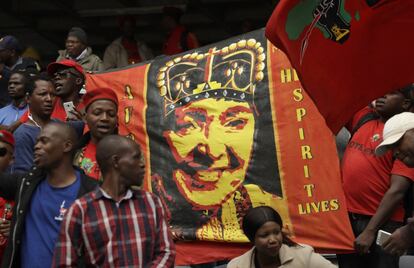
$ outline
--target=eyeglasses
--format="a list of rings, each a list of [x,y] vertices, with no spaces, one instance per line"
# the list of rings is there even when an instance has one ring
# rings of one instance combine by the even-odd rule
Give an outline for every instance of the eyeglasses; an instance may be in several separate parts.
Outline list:
[[[79,77],[79,75],[66,69],[66,70],[59,71],[54,73],[54,78],[69,78],[71,74],[72,75],[78,77]]]
[[[8,149],[4,147],[0,147],[0,157],[4,157],[8,152]]]

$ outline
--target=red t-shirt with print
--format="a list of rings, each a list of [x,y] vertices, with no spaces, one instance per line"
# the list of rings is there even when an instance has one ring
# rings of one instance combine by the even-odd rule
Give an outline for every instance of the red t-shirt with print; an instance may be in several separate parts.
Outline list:
[[[78,166],[85,172],[85,174],[99,181],[101,177],[101,173],[96,160],[96,146],[94,143],[90,142],[82,149],[82,156],[79,160]]]
[[[348,207],[348,211],[359,214],[371,216],[375,214],[384,195],[390,186],[390,179],[392,174],[403,176],[414,181],[414,169],[406,167],[400,160],[394,160],[391,151],[380,157],[375,155],[375,149],[382,141],[382,135],[384,126],[383,122],[377,119],[369,121],[362,125],[354,134],[347,146],[342,163],[342,171],[343,187]],[[373,112],[372,109],[366,108],[357,113],[347,128],[351,130],[355,127],[361,118],[368,113]],[[403,221],[404,211],[402,202],[400,203],[390,219],[400,222]]]

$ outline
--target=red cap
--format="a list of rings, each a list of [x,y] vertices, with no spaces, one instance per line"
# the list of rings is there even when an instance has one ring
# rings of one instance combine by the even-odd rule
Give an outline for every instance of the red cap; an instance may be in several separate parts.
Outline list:
[[[88,107],[88,106],[97,100],[108,100],[113,101],[118,107],[118,99],[116,94],[112,89],[108,88],[94,88],[96,89],[88,90],[87,92],[83,97],[83,103],[86,111]]]
[[[84,75],[83,67],[73,60],[65,59],[58,62],[54,62],[49,64],[47,67],[47,73],[51,76],[53,76],[56,72],[58,68],[62,67],[69,68],[73,68],[83,75]]]
[[[12,133],[9,132],[5,130],[0,130],[0,141],[7,143],[13,146],[14,148],[15,142],[15,141]]]

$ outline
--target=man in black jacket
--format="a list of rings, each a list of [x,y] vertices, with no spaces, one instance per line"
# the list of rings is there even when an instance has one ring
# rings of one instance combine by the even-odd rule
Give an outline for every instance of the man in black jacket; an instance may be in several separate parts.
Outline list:
[[[77,136],[76,131],[67,124],[53,122],[45,126],[37,139],[34,150],[34,160],[35,166],[26,175],[0,175],[0,196],[7,199],[15,199],[16,204],[14,208],[9,242],[2,260],[2,267],[51,267],[53,252],[62,219],[68,209],[75,199],[92,190],[97,186],[97,182],[87,176],[81,171],[72,166],[72,160],[76,146]]]

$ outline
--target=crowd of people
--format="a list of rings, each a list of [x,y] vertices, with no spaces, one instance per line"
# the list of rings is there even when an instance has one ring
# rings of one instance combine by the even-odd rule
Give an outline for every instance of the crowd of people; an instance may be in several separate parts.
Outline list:
[[[108,265],[138,267],[173,267],[175,255],[174,246],[159,198],[150,193],[138,189],[142,182],[145,171],[143,159],[139,146],[132,140],[117,135],[118,113],[118,100],[115,92],[108,88],[91,89],[84,95],[79,94],[85,79],[83,67],[73,60],[63,59],[48,65],[47,73],[41,74],[32,71],[12,70],[8,86],[12,103],[1,110],[3,118],[0,136],[0,161],[1,165],[0,188],[2,220],[0,224],[2,263],[4,267],[71,267],[79,264],[103,266]],[[71,110],[66,109],[67,103],[71,103]],[[80,235],[87,230],[87,236]]]
[[[69,30],[64,50],[59,51],[59,57],[42,73],[36,61],[22,56],[22,47],[16,37],[8,35],[0,39],[0,197],[0,257],[3,267],[72,267],[76,266],[143,267],[174,267],[175,257],[174,234],[169,228],[162,201],[157,195],[141,189],[146,168],[140,148],[136,142],[118,134],[118,112],[119,100],[112,88],[97,88],[85,90],[85,72],[123,67],[153,58],[151,50],[141,41],[135,38],[135,20],[124,16],[119,23],[123,34],[107,47],[102,61],[88,45],[88,36],[82,28],[74,27]],[[351,135],[342,160],[342,176],[349,217],[355,237],[354,245],[356,254],[338,254],[339,267],[347,268],[372,267],[398,267],[399,256],[414,246],[414,200],[413,196],[414,162],[414,84],[379,98],[356,114],[346,127]],[[241,226],[245,235],[253,245],[252,249],[229,262],[228,267],[336,267],[332,263],[313,251],[312,247],[296,243],[283,231],[282,212],[267,206],[260,206],[251,209],[244,217]],[[174,8],[166,8],[162,24],[170,33],[163,48],[163,54],[171,55],[198,47],[197,37],[180,24],[181,11]],[[380,229],[393,234],[381,246],[374,242]]]

